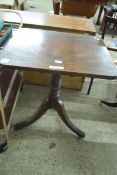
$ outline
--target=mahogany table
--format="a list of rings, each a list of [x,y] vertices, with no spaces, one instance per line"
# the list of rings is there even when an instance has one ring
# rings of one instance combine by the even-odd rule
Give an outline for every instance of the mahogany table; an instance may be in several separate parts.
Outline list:
[[[21,129],[31,124],[40,118],[48,109],[53,108],[57,111],[60,117],[67,126],[77,135],[81,138],[85,138],[85,133],[79,129],[72,123],[67,114],[64,107],[64,104],[60,97],[61,81],[61,74],[82,76],[106,79],[114,79],[117,75],[117,70],[113,64],[110,56],[108,51],[104,45],[102,40],[97,40],[90,36],[86,37],[87,36],[79,36],[75,34],[65,33],[64,32],[46,31],[34,29],[21,29],[12,37],[6,45],[2,52],[0,56],[0,65],[7,68],[26,70],[38,71],[43,72],[50,72],[52,76],[50,82],[50,87],[48,96],[46,97],[37,111],[30,119],[23,121],[15,125],[15,130]]]

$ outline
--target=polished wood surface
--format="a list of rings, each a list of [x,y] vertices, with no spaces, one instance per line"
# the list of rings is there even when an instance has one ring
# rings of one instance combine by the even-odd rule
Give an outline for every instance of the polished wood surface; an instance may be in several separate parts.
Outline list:
[[[99,1],[100,3],[100,5],[99,12],[96,24],[99,25],[100,24],[100,20],[102,13],[104,9],[105,4],[107,7],[108,4],[115,3],[117,1],[115,0],[103,0]]]
[[[62,0],[61,11],[63,14],[68,15],[66,14],[70,15],[68,14],[74,15],[85,16],[89,18],[94,16],[96,11],[98,7],[98,3],[97,5],[95,1],[95,3],[90,3],[90,1],[88,2],[84,0],[83,1],[81,0],[73,1],[75,0]]]
[[[19,9],[24,10],[24,5],[25,7],[26,0],[2,0],[0,3],[0,7],[4,8],[5,6],[5,8],[8,7],[11,9]]]
[[[79,36],[75,34],[65,33],[50,31],[46,31],[34,29],[22,29],[15,33],[13,38],[11,38],[6,46],[0,56],[0,64],[16,68],[27,70],[32,70],[46,72],[50,72],[57,71],[62,74],[71,75],[78,75],[82,76],[102,78],[111,79],[115,78],[117,74],[117,71],[114,65],[107,49],[104,45],[103,41],[94,39],[93,37]]]
[[[92,19],[88,19],[75,17],[65,16],[51,15],[40,13],[35,12],[21,11],[16,11],[21,15],[24,27],[35,28],[39,28],[49,30],[63,31],[67,32],[78,33],[83,33],[81,34],[87,33],[91,35],[95,35],[96,33],[96,32]],[[0,18],[5,20],[7,22],[11,22],[16,23],[20,22],[19,16],[13,13],[9,13],[1,11],[0,12]],[[13,11],[12,9],[11,11]]]

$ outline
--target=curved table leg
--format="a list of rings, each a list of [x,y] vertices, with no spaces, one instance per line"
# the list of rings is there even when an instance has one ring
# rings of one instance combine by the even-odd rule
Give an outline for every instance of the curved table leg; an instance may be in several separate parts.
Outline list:
[[[4,140],[0,141],[0,153],[3,153],[8,147],[7,140]]]
[[[40,119],[42,115],[47,111],[49,107],[49,103],[48,99],[49,98],[45,99],[42,103],[40,107],[37,111],[32,117],[27,120],[23,121],[19,123],[14,126],[14,129],[17,130],[21,129],[33,123],[39,119],[39,117]]]
[[[100,25],[100,20],[102,12],[104,8],[103,4],[101,4],[100,7],[98,17],[96,24],[96,25]]]
[[[57,100],[57,103],[55,108],[57,111],[60,117],[67,127],[68,127],[76,134],[81,138],[84,138],[85,137],[85,133],[78,129],[70,120],[66,113],[63,102],[61,100]]]
[[[115,101],[111,101],[101,100],[101,104],[102,103],[108,106],[113,107],[117,107],[117,100]]]

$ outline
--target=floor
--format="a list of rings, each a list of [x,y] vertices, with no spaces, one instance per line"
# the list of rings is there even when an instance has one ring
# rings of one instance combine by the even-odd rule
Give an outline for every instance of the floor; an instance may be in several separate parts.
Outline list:
[[[44,86],[33,86],[25,85],[23,90],[20,94],[16,108],[14,112],[12,123],[9,133],[10,138],[9,142],[9,146],[6,152],[0,155],[0,175],[47,175],[116,175],[117,173],[117,109],[110,108],[106,106],[100,104],[100,99],[107,98],[111,98],[115,97],[117,84],[116,80],[111,81],[95,79],[92,88],[90,95],[88,97],[86,94],[89,82],[88,77],[85,82],[81,91],[66,89],[62,89],[61,96],[65,104],[65,107],[72,121],[81,129],[86,133],[86,137],[84,139],[80,139],[69,130],[61,121],[57,114],[54,110],[49,110],[39,121],[28,127],[19,131],[13,131],[13,125],[18,122],[32,115],[36,110],[40,104],[42,99],[44,98],[48,91],[48,87]],[[38,7],[40,9],[39,11],[43,12],[52,13],[52,5],[50,0],[38,0],[30,1],[32,0],[27,0],[28,2],[26,8],[32,11]],[[98,38],[101,35],[97,34]],[[112,54],[113,57],[117,55]]]

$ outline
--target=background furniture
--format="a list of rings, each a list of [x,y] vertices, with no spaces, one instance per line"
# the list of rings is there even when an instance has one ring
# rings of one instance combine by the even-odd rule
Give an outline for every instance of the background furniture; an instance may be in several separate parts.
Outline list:
[[[64,15],[70,15],[68,14],[72,15],[85,16],[89,18],[94,16],[95,13],[98,7],[98,3],[96,2],[90,3],[90,1],[74,0],[53,0],[54,14],[59,14],[60,12],[60,10],[63,14]],[[61,2],[61,6],[60,8],[60,4]]]
[[[8,138],[8,128],[9,128],[12,115],[17,99],[18,94],[21,87],[22,81],[22,74],[18,71],[17,70],[5,69],[1,67],[0,72],[0,153],[4,152],[7,148]],[[9,29],[6,34],[1,37],[0,47],[1,53],[0,51],[0,55],[5,46],[9,38],[12,34],[12,26],[9,24],[6,25],[3,20],[1,23],[1,30],[4,29],[5,26],[9,27]],[[20,14],[19,14],[15,11],[11,13],[16,13],[20,19],[21,20],[19,25],[18,26],[18,27],[22,27],[22,22]],[[10,12],[6,9],[3,10],[8,12]]]
[[[16,102],[22,82],[22,76],[18,73],[19,71],[8,69],[3,69],[1,70],[0,85],[1,89],[0,90],[1,91],[0,98],[0,132],[2,136],[0,136],[0,153],[5,151],[7,149],[8,135],[8,131],[10,124],[13,112]],[[3,135],[4,132],[4,137]]]
[[[96,24],[99,25],[100,24],[100,20],[102,13],[104,9],[104,6],[108,6],[108,7],[112,5],[112,4],[117,2],[116,0],[101,0],[100,3],[99,13],[98,16]]]
[[[11,9],[19,9],[24,10],[25,8],[25,6],[26,0],[3,0],[5,1],[0,1],[0,6],[3,7],[4,6],[5,7],[9,7]]]
[[[0,80],[0,153],[5,151],[7,149],[8,135],[8,131],[10,124],[13,112],[17,99],[22,83],[22,74],[20,74],[18,70],[6,69],[4,69],[4,68],[0,70],[0,75],[1,73]]]
[[[102,13],[104,9],[104,6],[112,3],[117,2],[114,0],[53,0],[53,4],[54,14],[60,15],[59,14],[61,11],[62,8],[62,11],[62,13],[66,15],[67,14],[83,16],[91,17],[94,16],[95,13],[97,9],[97,5],[99,6],[100,4],[99,11],[96,24],[98,25],[100,24],[100,20]],[[63,4],[61,9],[61,1]]]
[[[115,18],[112,16],[113,17],[105,15],[104,18],[103,23],[102,34],[101,38],[104,40],[105,35],[108,23],[114,23],[115,27],[117,26],[117,18]],[[108,43],[108,40],[105,44],[106,46],[109,50],[117,52],[117,44],[116,42],[114,47],[114,45],[115,44],[109,41]],[[91,79],[87,93],[88,96],[90,93],[93,82],[94,79],[92,77]]]
[[[64,15],[70,14],[72,15],[85,16],[89,18],[94,16],[96,11],[98,7],[98,6],[97,4],[93,4],[86,1],[78,0],[62,0],[61,11],[63,14]]]

